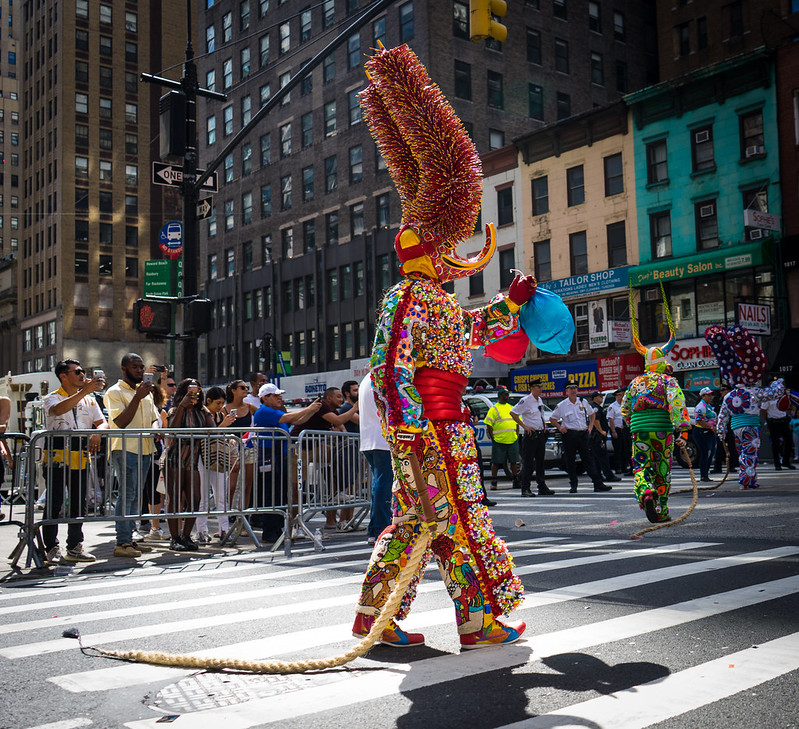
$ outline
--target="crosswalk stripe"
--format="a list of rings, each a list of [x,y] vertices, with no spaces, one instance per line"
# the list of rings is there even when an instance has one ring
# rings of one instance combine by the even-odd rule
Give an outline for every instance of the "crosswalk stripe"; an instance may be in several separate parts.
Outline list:
[[[7,615],[51,608],[61,610],[68,606],[89,604],[93,606],[103,602],[124,601],[134,599],[138,601],[147,596],[160,596],[175,593],[186,593],[195,589],[211,587],[217,588],[253,582],[253,575],[247,575],[227,578],[212,572],[210,581],[202,581],[173,585],[162,585],[152,588],[110,593],[103,595],[87,595],[77,598],[52,600],[48,602],[24,603],[0,608],[0,615]],[[357,566],[365,566],[363,557],[357,560],[296,568],[292,570],[267,573],[258,576],[258,582],[288,578],[292,580],[318,572]],[[516,552],[521,556],[564,551],[574,551],[622,543],[626,540],[603,540],[556,547],[546,547]],[[340,582],[333,580],[295,585],[292,588],[298,591],[315,589],[362,579],[360,575]],[[16,626],[44,627],[67,623],[55,623],[49,619],[42,621],[35,621],[38,625],[20,623]],[[109,612],[102,614],[92,611],[90,620],[100,619],[105,615],[109,618],[126,614]],[[9,625],[0,627],[0,634],[15,632],[26,629]],[[153,606],[142,606],[130,609],[130,614],[141,614],[143,608],[148,608]],[[249,570],[263,565],[244,565],[237,570],[237,574],[244,569]],[[64,620],[88,619],[84,616],[64,616]],[[169,609],[190,605],[171,602]],[[193,572],[191,576],[207,578],[205,573]],[[229,601],[233,596],[226,594],[222,601]],[[242,597],[247,597],[248,593],[242,593]],[[153,584],[151,578],[147,584]],[[125,585],[131,584],[125,579]],[[531,543],[532,539],[524,542]]]
[[[556,710],[540,716],[506,725],[500,729],[571,729],[584,728],[587,722],[595,726],[612,726],[616,729],[642,729],[746,690],[799,668],[799,633],[795,633],[686,669],[658,680]]]
[[[363,578],[361,573],[329,580],[260,588],[235,593],[227,592],[178,601],[166,601],[149,605],[137,604],[100,612],[94,611],[82,614],[55,616],[42,619],[8,624],[0,627],[0,634],[9,634],[44,628],[62,627],[87,622],[94,622],[128,616],[139,616],[167,611],[171,613],[180,612],[197,607],[224,604],[234,604],[238,602],[253,604],[261,598],[270,598],[280,594],[314,591],[350,584],[359,584]],[[617,552],[606,555],[594,555],[571,560],[566,564],[555,562],[521,567],[516,570],[518,575],[569,567],[589,563],[646,556],[654,551],[661,554],[709,546],[705,543],[689,543],[680,545],[641,549],[633,549],[626,552]],[[258,614],[264,618],[287,614],[287,612],[298,613],[321,608],[323,603],[329,607],[345,604],[353,600],[353,596],[346,595],[302,603],[261,609]],[[444,584],[437,581],[431,584],[425,583],[419,589],[423,592],[441,592],[445,590]],[[6,651],[11,649],[1,649],[0,654],[7,655]],[[532,550],[533,555],[545,550]],[[620,540],[606,540],[615,543]],[[154,630],[159,630],[165,626],[160,626]],[[598,543],[587,543],[592,546]]]
[[[561,653],[573,652],[706,618],[799,592],[799,576],[796,576],[750,586],[594,623],[538,635],[530,635],[527,639],[538,659]],[[208,657],[235,656],[241,659],[260,659],[288,653],[295,654],[301,651],[338,642],[350,631],[350,622],[239,643],[196,652],[191,654]],[[66,690],[77,693],[107,690],[172,678],[183,673],[182,669],[130,664],[61,675],[47,679]]]
[[[687,564],[645,571],[542,592],[526,597],[522,610],[633,587],[668,579],[772,559],[799,552],[799,547],[784,547]],[[285,615],[293,615],[303,611],[321,611],[354,603],[353,595],[349,594],[322,599],[318,598],[311,601],[231,613],[214,617],[214,624],[218,626],[265,619]],[[153,636],[207,628],[208,618],[204,616],[196,619],[182,619],[178,622],[155,624],[86,635],[83,640],[87,644],[106,644],[110,642],[134,640]],[[50,640],[16,645],[0,649],[0,656],[13,659],[68,650],[76,647],[73,639],[58,638]],[[444,624],[450,620],[452,608],[450,607],[412,613],[405,622],[406,627],[413,630],[432,624]],[[443,584],[420,584],[419,592],[444,591]]]
[[[88,726],[93,723],[91,719],[83,717],[80,717],[71,719],[29,727],[26,729],[76,729],[80,727]]]

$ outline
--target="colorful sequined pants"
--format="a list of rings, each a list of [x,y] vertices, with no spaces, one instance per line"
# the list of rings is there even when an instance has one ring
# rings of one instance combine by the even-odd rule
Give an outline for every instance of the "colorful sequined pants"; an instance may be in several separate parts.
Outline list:
[[[740,489],[754,489],[759,487],[757,480],[758,455],[760,446],[760,428],[756,426],[746,426],[733,430],[739,460],[738,479]]]
[[[671,474],[674,439],[673,432],[632,432],[632,457],[635,495],[642,509],[644,495],[647,490],[654,490],[657,494],[656,505],[661,521],[665,521],[669,518],[668,502]]]
[[[399,620],[407,616],[429,558],[435,556],[448,593],[454,604],[458,629],[461,634],[476,632],[489,626],[497,614],[509,612],[521,603],[523,590],[520,580],[512,573],[513,561],[503,541],[495,535],[487,509],[480,503],[483,497],[473,433],[468,424],[454,421],[434,422],[424,436],[424,456],[421,468],[431,502],[436,511],[437,534],[415,574],[394,617]],[[378,538],[365,576],[357,612],[375,616],[385,604],[405,565],[422,528],[415,490],[410,488],[410,467],[407,460],[394,458],[395,480],[393,496],[394,522]]]

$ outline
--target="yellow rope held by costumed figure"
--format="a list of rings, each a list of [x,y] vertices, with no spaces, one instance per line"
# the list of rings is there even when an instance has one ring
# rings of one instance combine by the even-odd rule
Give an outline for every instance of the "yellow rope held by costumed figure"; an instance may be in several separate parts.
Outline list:
[[[689,471],[693,486],[693,496],[691,504],[685,512],[678,518],[667,522],[662,522],[646,528],[635,533],[628,538],[632,540],[640,539],[645,534],[661,529],[675,526],[685,520],[693,512],[698,500],[698,487],[690,457],[685,447],[681,447],[681,451],[689,467]]]
[[[726,441],[721,441],[725,451],[725,460],[726,470],[724,475],[719,482],[711,486],[698,487],[698,491],[711,491],[720,488],[725,482],[729,476],[731,467],[729,450]],[[693,489],[683,489],[670,492],[673,494],[688,493]]]
[[[389,598],[368,634],[352,649],[341,655],[323,659],[312,659],[293,661],[254,661],[230,658],[203,657],[181,654],[169,654],[156,651],[120,651],[81,646],[82,652],[93,651],[99,655],[131,662],[191,669],[220,670],[224,669],[261,674],[290,674],[329,669],[344,665],[366,654],[380,637],[399,606],[401,600],[428,548],[432,536],[426,528],[417,538],[408,560]]]

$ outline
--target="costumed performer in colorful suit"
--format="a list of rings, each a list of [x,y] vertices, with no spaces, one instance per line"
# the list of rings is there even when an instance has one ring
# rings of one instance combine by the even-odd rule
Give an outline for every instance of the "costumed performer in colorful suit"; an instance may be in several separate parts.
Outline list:
[[[778,399],[785,394],[784,381],[780,378],[764,389],[756,386],[766,369],[767,364],[765,355],[750,332],[744,327],[737,325],[727,328],[718,325],[707,328],[705,338],[711,347],[718,361],[722,379],[734,384],[722,401],[717,422],[718,437],[723,440],[729,427],[733,432],[739,460],[738,481],[741,490],[758,488],[757,475],[758,455],[760,444],[760,410],[768,401]]]
[[[416,56],[406,45],[389,50],[382,48],[365,63],[370,84],[360,95],[365,119],[394,180],[402,203],[402,226],[394,242],[404,279],[386,293],[378,319],[371,366],[376,400],[394,462],[393,523],[378,537],[365,578],[353,628],[354,636],[366,635],[392,590],[422,529],[429,528],[434,538],[381,641],[394,647],[424,643],[422,634],[405,632],[394,622],[407,616],[431,552],[436,559],[454,606],[461,647],[467,649],[513,642],[521,636],[526,624],[504,624],[497,619],[522,603],[523,587],[505,544],[495,533],[481,492],[479,456],[472,429],[461,409],[461,396],[472,368],[469,349],[488,344],[519,330],[518,309],[535,293],[535,278],[516,276],[506,297],[498,295],[484,309],[464,311],[442,284],[483,270],[496,250],[494,226],[487,226],[487,240],[480,254],[468,260],[457,256],[456,245],[473,233],[482,195],[482,174],[479,156],[461,123]]]
[[[665,357],[676,342],[673,325],[666,298],[663,292],[663,304],[670,335],[668,342],[660,347],[644,347],[639,340],[631,289],[630,304],[633,344],[645,360],[645,372],[632,381],[625,392],[622,404],[622,415],[632,437],[632,460],[635,494],[649,521],[654,523],[670,521],[668,501],[670,490],[673,448],[685,446],[690,423],[683,392],[672,374],[673,370]],[[675,442],[675,431],[679,434]]]

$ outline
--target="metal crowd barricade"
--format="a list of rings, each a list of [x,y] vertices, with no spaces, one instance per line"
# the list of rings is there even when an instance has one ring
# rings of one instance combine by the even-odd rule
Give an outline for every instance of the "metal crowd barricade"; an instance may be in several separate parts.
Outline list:
[[[298,514],[295,519],[297,528],[307,536],[313,538],[308,522],[316,514],[333,510],[354,510],[345,523],[345,527],[357,527],[368,513],[371,502],[371,490],[368,464],[359,449],[360,437],[357,433],[334,431],[302,431],[295,443]]]
[[[27,491],[26,485],[28,478],[26,458],[30,439],[25,433],[6,433],[0,437],[4,448],[3,462],[3,477],[0,486],[0,510],[5,516],[0,522],[0,526],[13,526],[19,529],[19,542],[12,551],[8,558],[14,569],[26,545],[30,543],[31,534],[26,527],[29,501],[26,497]],[[31,511],[34,506],[30,504]]]
[[[228,535],[234,539],[243,530],[248,531],[256,547],[262,546],[249,523],[264,514],[279,514],[284,521],[284,531],[288,533],[292,509],[291,490],[282,485],[288,482],[288,473],[275,479],[268,474],[290,453],[290,438],[283,429],[195,428],[138,430],[126,429],[53,431],[35,431],[20,449],[15,475],[18,492],[24,494],[25,518],[19,542],[11,556],[14,566],[27,546],[27,565],[44,566],[43,528],[73,522],[130,522],[131,531],[139,520],[193,520],[199,517],[236,520]],[[42,506],[41,518],[37,518],[34,503]]]

